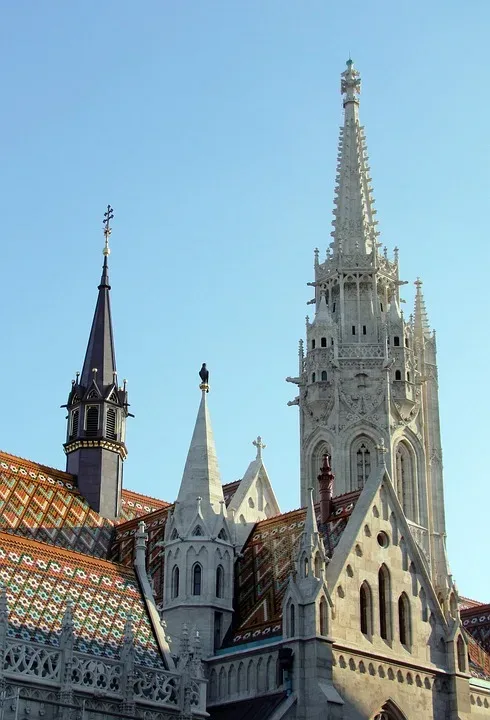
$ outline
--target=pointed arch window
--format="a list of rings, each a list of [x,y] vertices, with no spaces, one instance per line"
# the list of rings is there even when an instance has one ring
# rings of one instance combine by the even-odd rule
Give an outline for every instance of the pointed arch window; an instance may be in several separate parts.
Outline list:
[[[370,450],[366,442],[362,442],[359,446],[356,455],[357,486],[360,490],[365,485],[371,472],[371,455]]]
[[[192,572],[192,594],[195,596],[200,596],[202,592],[202,568],[200,564],[196,563],[193,567]]]
[[[224,541],[227,541],[227,535],[224,529],[222,528],[219,533],[218,536],[218,538]]]
[[[417,521],[415,507],[414,468],[413,458],[407,446],[404,442],[400,442],[397,447],[395,456],[396,482],[396,486],[397,494],[406,517],[410,520]]]
[[[289,609],[289,633],[290,637],[294,637],[296,633],[296,625],[295,610],[295,606],[292,602]]]
[[[320,629],[320,633],[323,637],[327,635],[327,603],[325,597],[322,597],[320,601],[319,608]]]
[[[390,581],[389,572],[386,566],[382,565],[378,573],[379,610],[380,636],[386,640],[390,640],[391,632],[390,595]]]
[[[221,564],[217,566],[216,573],[216,598],[224,598],[224,570]]]
[[[99,406],[88,406],[86,412],[86,436],[95,436],[98,434],[99,422]]]
[[[116,440],[116,411],[112,408],[108,408],[106,418],[106,437],[112,440]]]
[[[363,582],[360,588],[359,594],[360,612],[360,622],[361,632],[368,637],[372,637],[372,599],[371,590],[367,582]]]
[[[466,671],[466,651],[465,644],[463,639],[460,634],[457,643],[457,649],[458,669],[461,673]]]
[[[171,598],[174,599],[178,597],[179,593],[179,581],[180,573],[179,568],[176,564],[172,569],[171,584]]]
[[[398,603],[399,636],[401,644],[408,648],[411,646],[411,634],[410,611],[410,606],[408,598],[406,594],[402,593],[399,598]]]
[[[70,438],[75,438],[78,436],[79,426],[79,410],[78,408],[72,411],[70,421],[71,421],[70,432]]]

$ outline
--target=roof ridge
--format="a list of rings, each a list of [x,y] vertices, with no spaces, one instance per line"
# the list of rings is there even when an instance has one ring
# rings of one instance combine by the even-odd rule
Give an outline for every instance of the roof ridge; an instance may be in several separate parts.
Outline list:
[[[136,525],[142,521],[147,522],[151,518],[164,511],[169,511],[175,506],[175,502],[164,507],[158,508],[148,513],[134,517],[119,523],[115,524],[116,535],[120,533],[121,531],[130,527],[134,524]]]
[[[138,491],[131,490],[130,488],[126,488],[122,487],[122,493],[130,493],[137,496],[141,498],[145,498],[160,503],[165,503],[166,505],[170,505],[173,504],[165,500],[157,498],[153,496],[138,492]]]
[[[7,539],[16,545],[24,545],[27,547],[33,547],[53,555],[62,555],[65,557],[75,556],[76,560],[82,559],[90,565],[111,567],[119,572],[125,571],[126,573],[130,573],[135,577],[135,572],[133,566],[128,566],[118,562],[105,559],[86,554],[75,550],[71,550],[55,545],[23,536],[10,533],[0,530],[0,539],[5,540]]]
[[[7,459],[16,461],[20,464],[26,464],[34,466],[32,467],[42,468],[43,470],[51,472],[51,473],[60,475],[66,478],[70,478],[75,483],[75,477],[71,474],[53,467],[25,458],[15,455],[9,453],[0,449],[0,460],[3,456]]]
[[[262,526],[267,523],[287,516],[296,513],[298,513],[303,510],[306,514],[306,507],[300,507],[295,509],[282,513],[277,514],[268,518],[261,520],[256,523],[255,527]]]

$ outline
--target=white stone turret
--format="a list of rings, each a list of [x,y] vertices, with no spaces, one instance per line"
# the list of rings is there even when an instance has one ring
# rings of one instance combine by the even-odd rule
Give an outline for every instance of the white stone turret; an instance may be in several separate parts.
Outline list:
[[[165,532],[165,568],[163,614],[170,636],[179,636],[183,623],[199,631],[204,657],[210,656],[220,645],[231,621],[233,593],[234,536],[229,527],[207,402],[208,386],[201,385],[202,395],[195,426],[174,511],[167,522]]]

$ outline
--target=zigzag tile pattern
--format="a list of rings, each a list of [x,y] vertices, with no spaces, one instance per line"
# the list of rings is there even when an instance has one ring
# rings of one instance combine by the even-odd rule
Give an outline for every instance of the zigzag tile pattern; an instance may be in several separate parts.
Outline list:
[[[74,478],[69,474],[0,452],[0,530],[104,559],[109,555],[115,524],[93,511],[78,491]],[[128,490],[123,490],[121,518],[116,523],[122,523],[168,506],[168,503]]]
[[[62,621],[68,599],[72,602],[75,637],[75,650],[115,659],[120,656],[126,618],[130,615],[133,625],[137,663],[161,668],[162,662],[135,576],[131,570],[111,563],[17,537],[0,532],[0,582],[6,586],[9,611],[9,636],[55,646],[59,644]]]

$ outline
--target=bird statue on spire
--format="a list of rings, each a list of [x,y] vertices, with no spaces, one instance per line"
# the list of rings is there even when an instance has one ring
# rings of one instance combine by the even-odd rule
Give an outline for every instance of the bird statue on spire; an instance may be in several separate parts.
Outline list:
[[[200,389],[209,392],[209,372],[206,366],[206,363],[203,363],[201,368],[199,372],[199,375],[201,379],[201,382]]]

